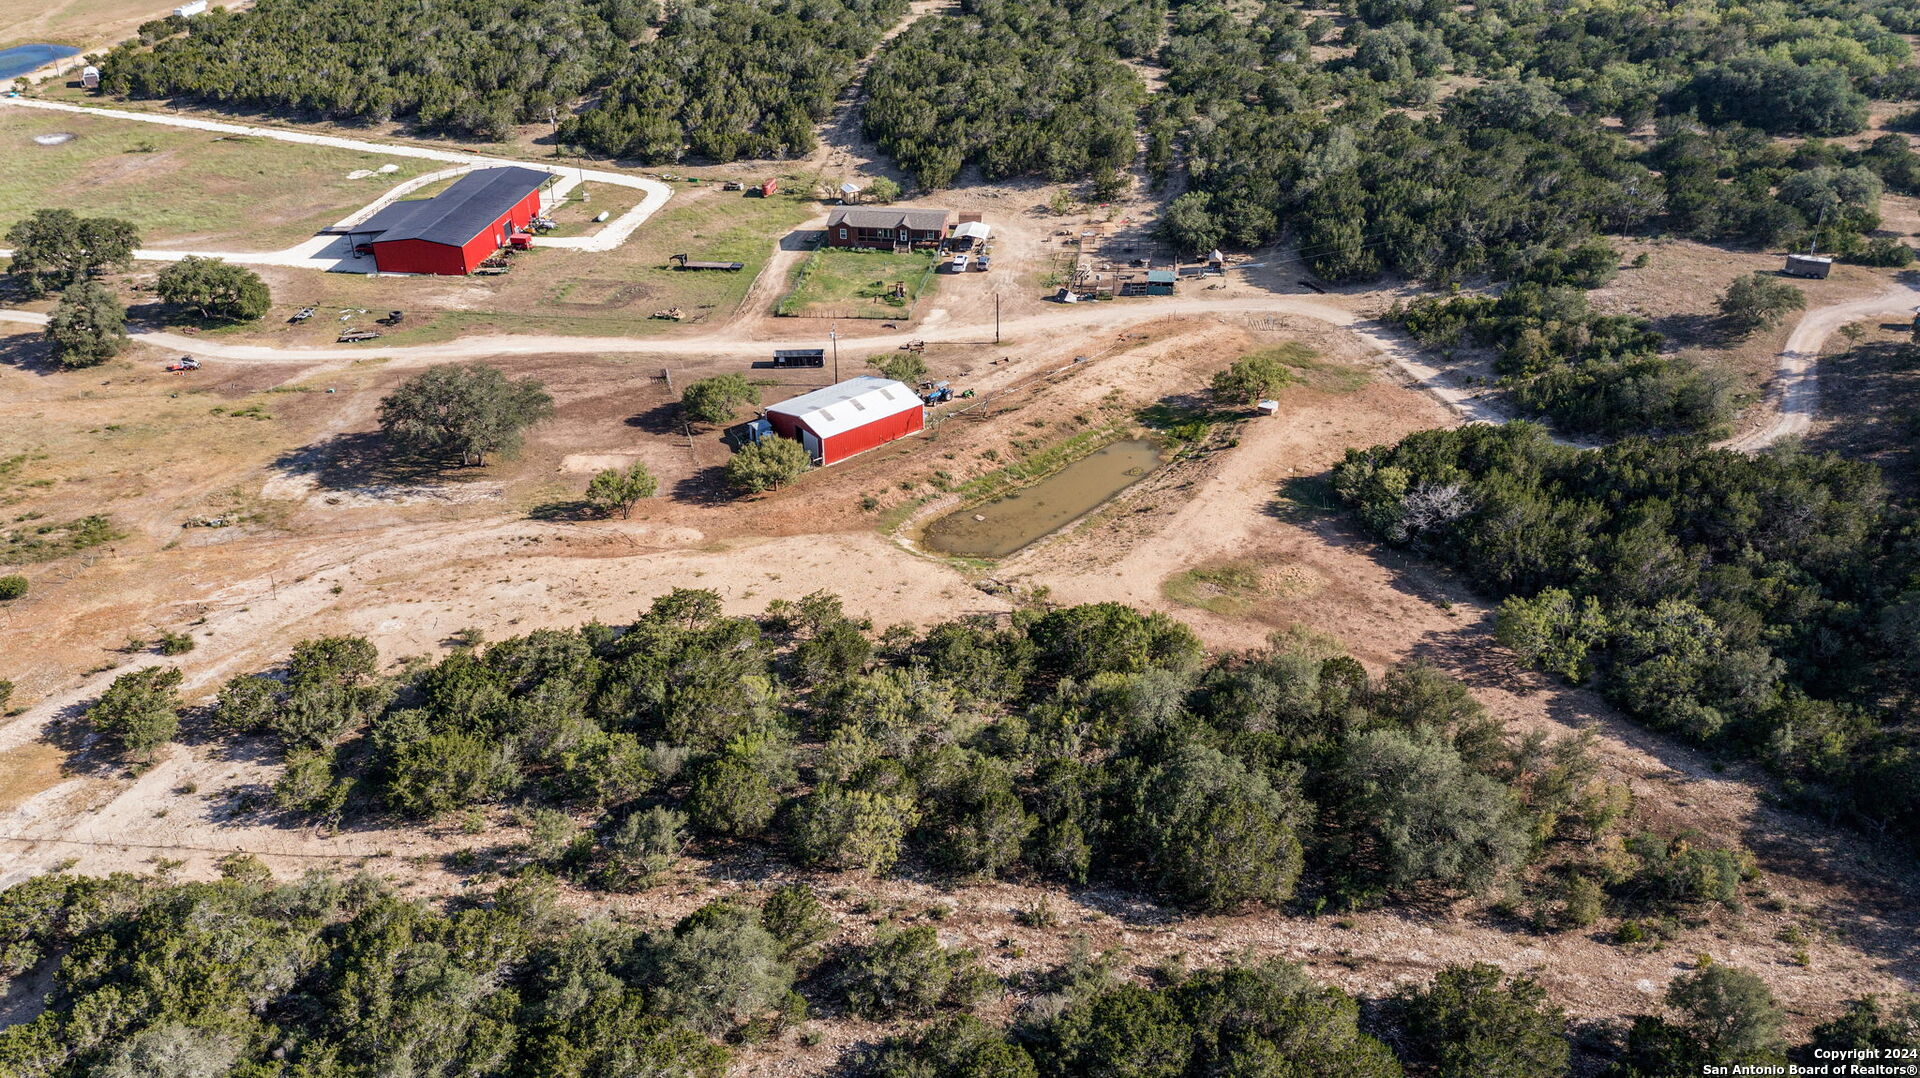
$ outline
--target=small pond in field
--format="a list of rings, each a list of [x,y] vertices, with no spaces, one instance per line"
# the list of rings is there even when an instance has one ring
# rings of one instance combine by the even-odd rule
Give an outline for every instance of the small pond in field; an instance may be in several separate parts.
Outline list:
[[[1161,465],[1159,446],[1150,440],[1134,439],[1111,443],[1039,482],[981,505],[961,509],[935,521],[923,532],[922,545],[941,553],[977,557],[1004,557],[1093,510]]]
[[[81,50],[67,46],[46,44],[29,44],[0,50],[0,79],[7,79],[21,75],[58,60],[77,55]]]

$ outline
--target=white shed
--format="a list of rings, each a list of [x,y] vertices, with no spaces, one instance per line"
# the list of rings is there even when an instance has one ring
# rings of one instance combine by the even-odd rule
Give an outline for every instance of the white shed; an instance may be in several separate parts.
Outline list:
[[[173,9],[172,14],[177,17],[188,18],[204,13],[208,7],[207,0],[189,0],[189,2]]]
[[[975,246],[984,246],[990,235],[990,226],[980,221],[968,221],[960,224],[952,231],[951,240],[954,246],[963,249],[969,249]]]

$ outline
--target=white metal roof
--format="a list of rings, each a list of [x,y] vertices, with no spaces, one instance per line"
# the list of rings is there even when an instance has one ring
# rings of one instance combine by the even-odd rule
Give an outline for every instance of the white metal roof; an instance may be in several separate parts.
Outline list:
[[[952,234],[954,238],[970,238],[978,240],[986,239],[990,234],[990,226],[982,222],[963,222],[954,229]]]
[[[909,387],[898,381],[870,375],[855,377],[825,388],[813,391],[769,407],[767,413],[792,416],[823,439],[860,427],[876,420],[923,407],[922,401]]]

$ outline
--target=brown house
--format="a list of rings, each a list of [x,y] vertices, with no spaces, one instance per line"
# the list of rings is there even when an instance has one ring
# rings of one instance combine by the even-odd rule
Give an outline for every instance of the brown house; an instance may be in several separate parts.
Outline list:
[[[899,250],[938,246],[945,238],[950,211],[943,209],[875,207],[849,207],[836,209],[830,215],[827,223],[826,242],[833,247]]]

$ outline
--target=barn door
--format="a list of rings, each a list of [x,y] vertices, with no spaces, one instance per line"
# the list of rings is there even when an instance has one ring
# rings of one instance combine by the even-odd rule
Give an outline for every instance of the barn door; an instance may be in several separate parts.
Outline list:
[[[824,464],[823,445],[818,435],[811,431],[802,429],[801,433],[803,446],[816,465]]]

